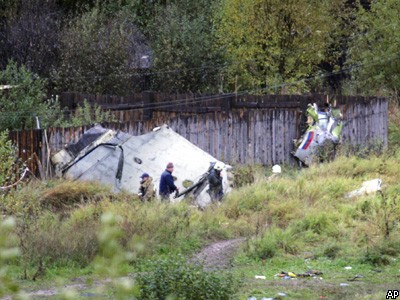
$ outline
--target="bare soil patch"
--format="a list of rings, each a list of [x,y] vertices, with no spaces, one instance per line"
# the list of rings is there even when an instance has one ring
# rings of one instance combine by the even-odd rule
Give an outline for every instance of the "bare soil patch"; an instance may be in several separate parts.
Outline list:
[[[232,258],[234,254],[240,246],[245,240],[243,237],[238,239],[226,240],[213,243],[209,245],[191,259],[191,262],[203,264],[205,270],[211,270],[226,269],[230,267]]]

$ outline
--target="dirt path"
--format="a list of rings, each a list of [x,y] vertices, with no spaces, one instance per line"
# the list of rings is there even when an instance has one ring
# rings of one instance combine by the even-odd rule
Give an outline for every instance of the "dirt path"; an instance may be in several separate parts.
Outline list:
[[[202,263],[205,270],[210,270],[225,269],[230,267],[231,261],[235,252],[238,248],[244,241],[244,238],[238,238],[240,239],[225,240],[216,242],[206,247],[192,258],[190,262],[195,262]]]

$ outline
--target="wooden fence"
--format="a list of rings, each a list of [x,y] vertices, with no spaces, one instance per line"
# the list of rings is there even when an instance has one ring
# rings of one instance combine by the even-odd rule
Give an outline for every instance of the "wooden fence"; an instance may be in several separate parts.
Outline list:
[[[291,153],[293,149],[293,139],[299,138],[305,128],[305,110],[308,103],[316,102],[322,104],[328,98],[323,95],[297,96],[279,96],[223,95],[213,98],[205,96],[186,95],[164,96],[158,94],[146,93],[140,98],[131,96],[132,103],[127,102],[125,98],[109,98],[114,100],[97,99],[97,103],[113,111],[119,122],[103,125],[109,128],[126,132],[135,135],[143,134],[160,125],[167,124],[178,133],[208,153],[221,160],[231,163],[257,163],[267,165],[278,163],[295,163]],[[355,146],[367,147],[371,143],[378,143],[383,147],[387,146],[388,104],[385,98],[337,97],[334,100],[343,113],[344,125],[342,136],[343,142]],[[49,169],[49,155],[59,150],[69,143],[78,140],[90,126],[75,128],[51,128],[46,131],[36,130],[10,133],[12,138],[18,145],[21,157],[26,158],[30,157],[35,153],[40,160],[43,170]],[[72,99],[63,102],[74,106],[77,102],[75,93]],[[89,96],[85,95],[90,102],[95,102]],[[32,169],[38,172],[37,166]]]

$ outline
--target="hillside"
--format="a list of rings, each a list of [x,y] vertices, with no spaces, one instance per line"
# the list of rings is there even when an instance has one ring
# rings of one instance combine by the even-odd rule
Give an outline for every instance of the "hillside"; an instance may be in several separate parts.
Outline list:
[[[340,156],[335,161],[300,170],[283,166],[282,176],[271,181],[267,180],[270,171],[260,167],[245,167],[237,171],[254,173],[255,182],[242,186],[227,196],[222,204],[199,211],[188,202],[171,205],[153,202],[143,204],[130,195],[111,193],[107,188],[87,183],[59,181],[33,182],[3,199],[3,210],[17,217],[15,245],[20,247],[21,255],[10,267],[15,278],[26,277],[21,286],[31,285],[32,279],[39,280],[36,286],[47,285],[59,276],[65,279],[80,275],[93,276],[93,258],[103,254],[102,245],[96,235],[101,228],[101,215],[108,213],[119,216],[115,224],[120,233],[116,238],[120,245],[120,251],[132,251],[136,254],[123,267],[120,275],[134,273],[143,268],[148,271],[163,267],[162,261],[174,266],[178,255],[190,257],[204,246],[216,241],[240,238],[245,239],[225,275],[242,278],[240,283],[231,283],[232,292],[240,299],[252,295],[258,297],[275,297],[277,292],[283,292],[291,299],[325,296],[329,298],[372,299],[383,296],[386,289],[396,288],[399,267],[398,256],[400,249],[398,221],[400,213],[398,175],[400,171],[400,151],[380,155],[370,154],[364,158],[353,156]],[[345,197],[348,193],[359,188],[363,181],[379,178],[383,181],[383,192],[351,198]],[[302,274],[310,270],[322,271],[322,276],[285,280],[275,275],[282,271]],[[142,266],[149,259],[158,263]],[[266,276],[266,279],[254,279],[255,275]],[[340,286],[341,282],[350,285],[345,287]]]

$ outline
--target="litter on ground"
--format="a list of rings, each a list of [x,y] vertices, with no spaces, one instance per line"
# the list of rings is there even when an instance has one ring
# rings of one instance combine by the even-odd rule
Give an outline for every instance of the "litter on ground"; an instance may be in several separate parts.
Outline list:
[[[373,179],[368,181],[364,181],[362,184],[361,188],[358,189],[351,192],[346,195],[347,198],[350,198],[365,195],[371,194],[381,190],[382,182],[383,181],[379,178],[375,179]]]

